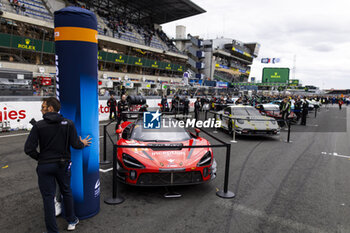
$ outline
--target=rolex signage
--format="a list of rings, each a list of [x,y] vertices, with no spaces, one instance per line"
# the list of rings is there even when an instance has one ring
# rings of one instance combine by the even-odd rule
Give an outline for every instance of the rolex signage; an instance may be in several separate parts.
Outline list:
[[[30,50],[36,51],[36,48],[35,47],[29,38],[26,38],[24,41],[24,43],[18,43],[18,48]]]
[[[154,61],[151,65],[151,67],[156,68],[160,67],[159,66],[157,62],[158,61]]]

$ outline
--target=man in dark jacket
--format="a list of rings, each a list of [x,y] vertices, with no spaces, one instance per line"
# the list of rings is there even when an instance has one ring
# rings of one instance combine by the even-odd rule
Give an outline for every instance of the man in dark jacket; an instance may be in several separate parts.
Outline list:
[[[184,102],[184,115],[188,115],[189,113],[189,107],[190,101],[186,95]]]
[[[117,123],[115,128],[116,130],[118,129],[121,122],[122,121],[127,121],[127,116],[124,114],[121,113],[128,110],[128,103],[126,99],[126,95],[124,95],[126,94],[122,95],[121,99],[118,103],[118,110]]]
[[[295,105],[294,110],[294,111],[297,117],[297,120],[298,122],[301,116],[302,101],[301,101],[299,97],[298,98],[295,102],[294,107]]]
[[[309,105],[305,96],[303,101],[302,108],[302,116],[301,125],[306,125],[306,117],[307,119]]]
[[[117,114],[116,113],[116,109],[117,103],[113,95],[111,95],[109,100],[107,101],[107,105],[110,109],[110,113],[109,118],[111,121],[112,117],[112,113],[114,114],[113,118],[116,118]]]
[[[206,96],[205,96],[200,99],[201,107],[202,112],[204,109],[203,108],[205,104],[209,102],[210,101],[208,101]]]
[[[173,95],[175,96],[172,98],[171,106],[171,110],[169,111],[173,112],[178,111],[179,100],[177,95]]]
[[[168,107],[167,96],[165,95],[164,94],[161,100],[161,104],[162,108],[161,111],[164,112],[165,112]]]
[[[91,139],[88,135],[85,139],[78,137],[76,129],[72,121],[64,118],[58,112],[60,109],[60,103],[55,97],[50,97],[43,100],[41,111],[43,115],[43,120],[38,121],[33,127],[26,141],[24,149],[25,153],[34,159],[38,161],[37,171],[39,188],[44,202],[45,221],[48,232],[58,232],[55,216],[55,211],[54,200],[56,189],[56,180],[58,184],[63,198],[65,211],[65,215],[68,222],[68,230],[74,230],[79,221],[74,212],[73,199],[70,184],[70,175],[71,161],[70,146],[76,149],[81,149],[91,144]],[[36,151],[39,143],[40,152]]]
[[[195,118],[197,122],[199,116],[199,112],[201,108],[200,99],[198,96],[197,99],[194,104],[194,108]]]

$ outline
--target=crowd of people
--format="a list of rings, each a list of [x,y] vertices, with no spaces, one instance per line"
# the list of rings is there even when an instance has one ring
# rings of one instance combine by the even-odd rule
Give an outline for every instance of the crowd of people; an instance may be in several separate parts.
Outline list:
[[[223,95],[219,97],[215,96],[207,97],[208,96],[197,97],[194,107],[195,118],[200,113],[198,112],[210,110],[219,111],[230,104],[241,105],[248,105],[256,107],[260,104],[272,103],[273,102],[279,105],[279,110],[282,118],[286,122],[292,110],[296,116],[297,123],[301,119],[300,125],[306,125],[306,118],[310,108],[309,101],[314,101],[327,106],[328,104],[333,105],[338,104],[340,111],[343,104],[350,105],[350,99],[346,97],[332,96],[312,96],[312,97],[292,95],[293,96],[285,95],[257,95],[249,96],[245,95],[235,98],[228,94],[227,96]],[[167,100],[167,96],[163,96],[161,101],[162,111],[178,112],[188,114],[189,104],[188,96],[182,96],[174,95],[171,102],[170,109]],[[318,109],[317,104],[313,108]]]
[[[334,96],[312,96],[312,97],[292,95],[293,96],[285,95],[255,95],[249,96],[245,95],[235,98],[229,94],[228,95],[214,96],[209,96],[196,97],[196,100],[194,104],[194,110],[195,118],[198,120],[199,112],[212,110],[215,111],[219,111],[232,104],[237,105],[247,105],[259,108],[258,105],[262,104],[273,103],[279,105],[279,111],[281,118],[285,120],[285,124],[282,124],[282,126],[286,125],[287,119],[292,111],[296,115],[296,122],[300,122],[301,125],[306,125],[306,118],[310,108],[310,100],[325,105],[325,106],[338,104],[340,111],[343,104],[350,105],[350,99],[346,97]],[[168,100],[169,96],[165,95],[162,96],[159,104],[161,112],[170,112],[188,115],[190,107],[190,98],[194,97],[191,95],[180,95],[176,94],[171,97],[171,101],[169,103]],[[119,102],[116,101],[113,94],[107,102],[107,106],[110,107],[110,119],[117,119],[116,129],[118,128],[121,121],[126,121],[125,117],[120,113],[129,109],[129,105],[124,92]],[[147,111],[148,106],[144,105],[140,108],[144,111]],[[318,106],[316,105],[312,107],[317,110]]]
[[[98,15],[106,19],[108,28],[112,30],[113,37],[121,38],[122,34],[128,31],[133,32],[133,30],[140,35],[143,39],[143,43],[148,46],[151,46],[151,43],[154,37],[158,35],[159,38],[165,43],[169,50],[175,52],[179,52],[176,47],[164,32],[160,29],[155,29],[154,25],[150,23],[145,23],[141,24],[141,23],[129,20],[128,17],[122,17],[118,15],[114,15],[109,12],[105,12],[101,10],[97,10]],[[106,35],[109,29],[105,28],[103,30],[104,35]]]

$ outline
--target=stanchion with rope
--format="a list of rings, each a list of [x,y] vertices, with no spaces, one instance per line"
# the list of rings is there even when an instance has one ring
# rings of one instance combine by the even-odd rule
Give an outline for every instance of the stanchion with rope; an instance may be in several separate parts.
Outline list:
[[[117,176],[117,145],[114,144],[113,147],[113,172],[112,183],[113,181],[112,188],[112,197],[106,198],[104,200],[105,203],[111,205],[115,205],[120,204],[124,202],[124,200],[126,199],[119,195],[118,185]],[[119,135],[120,131],[121,130],[117,130],[119,133],[117,132],[118,136]]]
[[[222,198],[227,198],[227,199],[236,197],[234,196],[236,195],[232,192],[228,190],[229,171],[230,163],[230,158],[231,146],[230,144],[226,144],[226,154],[225,171],[224,188],[223,190],[220,190],[216,192],[216,195]]]
[[[231,141],[229,142],[233,143],[237,143],[236,138],[236,132],[235,127],[236,123],[234,118],[233,121],[232,133],[233,137]]]
[[[106,129],[107,125],[104,125],[103,130],[103,161],[100,161],[100,164],[104,165],[108,164],[112,163],[106,159],[106,145],[107,147],[106,142]]]
[[[223,190],[219,190],[216,194],[218,197],[225,198],[234,198],[235,194],[228,190],[229,174],[230,161],[231,149],[231,145],[212,135],[204,130],[200,130],[196,127],[196,136],[201,131],[221,143],[220,144],[210,145],[192,145],[184,146],[182,145],[178,148],[213,148],[226,147],[225,177],[224,180]],[[162,148],[166,149],[173,148],[173,146],[169,146],[165,145],[164,146],[154,145],[121,145],[113,144],[113,176],[112,180],[113,184],[112,191],[112,197],[106,198],[104,200],[105,203],[111,205],[121,204],[125,199],[121,196],[119,194],[117,176],[117,152],[119,148],[155,148],[159,149]],[[118,135],[122,132],[120,129],[117,131]]]
[[[315,117],[316,119],[317,115],[318,108],[315,107]]]
[[[288,125],[288,129],[287,140],[284,142],[289,143],[293,142],[291,140],[290,142],[290,138],[291,126],[291,120],[287,120]]]

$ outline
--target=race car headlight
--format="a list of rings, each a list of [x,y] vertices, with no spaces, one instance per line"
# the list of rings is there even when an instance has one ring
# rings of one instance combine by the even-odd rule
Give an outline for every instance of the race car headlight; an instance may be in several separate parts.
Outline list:
[[[203,166],[207,166],[211,164],[212,156],[211,158],[211,153],[209,150],[201,159],[197,165],[198,167]]]
[[[275,120],[271,120],[271,122],[274,126],[276,123],[276,121]]]
[[[146,167],[140,162],[131,156],[127,154],[123,153],[122,156],[124,165],[129,168],[131,168],[142,169]]]
[[[244,120],[240,119],[237,119],[237,123],[242,124],[244,124]]]

